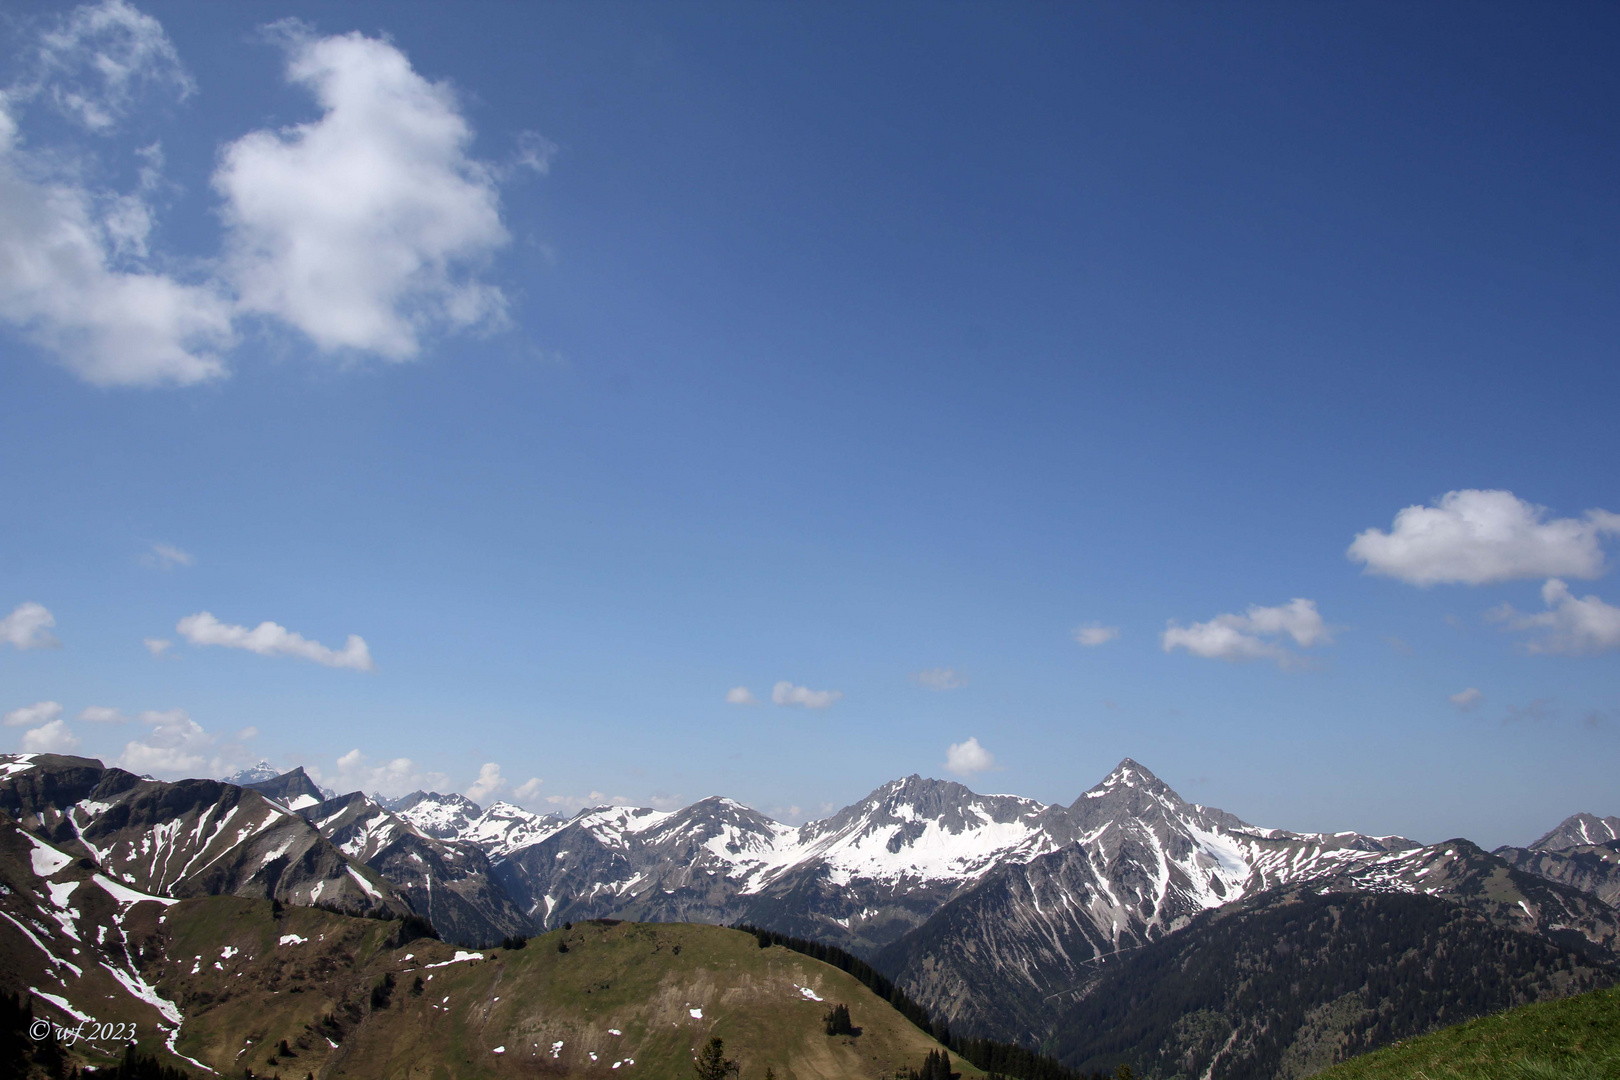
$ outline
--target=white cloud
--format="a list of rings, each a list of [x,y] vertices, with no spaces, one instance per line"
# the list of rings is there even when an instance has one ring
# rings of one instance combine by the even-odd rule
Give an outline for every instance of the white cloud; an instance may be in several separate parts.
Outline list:
[[[1507,604],[1491,612],[1488,617],[1506,624],[1506,629],[1539,633],[1537,637],[1523,646],[1530,653],[1588,655],[1620,648],[1620,608],[1607,604],[1594,594],[1577,599],[1562,580],[1555,578],[1545,582],[1541,597],[1550,610],[1532,615],[1520,614]]]
[[[1595,578],[1604,571],[1603,536],[1620,533],[1620,515],[1601,510],[1590,510],[1581,518],[1548,519],[1548,509],[1523,501],[1506,490],[1470,490],[1449,491],[1431,507],[1412,505],[1398,512],[1389,533],[1373,528],[1358,534],[1346,552],[1350,560],[1365,564],[1366,571],[1422,586],[1445,583],[1486,584],[1518,579],[1556,576]]]
[[[1461,711],[1469,711],[1477,707],[1484,698],[1484,694],[1476,688],[1470,687],[1449,696],[1448,700]]]
[[[196,89],[158,20],[119,0],[75,7],[55,29],[42,34],[38,54],[38,71],[25,95],[41,94],[63,112],[93,131],[107,131],[135,105],[139,90],[147,85],[165,86],[182,100]]]
[[[239,293],[241,310],[273,316],[301,330],[323,350],[357,349],[399,361],[416,355],[424,332],[497,324],[504,318],[505,298],[497,288],[477,281],[471,274],[510,238],[500,219],[498,191],[491,167],[467,155],[473,134],[449,85],[425,80],[396,46],[358,33],[318,38],[291,21],[282,23],[288,54],[287,79],[314,94],[323,114],[314,121],[275,131],[254,131],[226,147],[212,183],[226,202],[227,272]]]
[[[260,315],[292,325],[325,351],[353,349],[401,361],[419,353],[423,337],[440,331],[499,327],[505,320],[506,297],[477,275],[510,237],[500,217],[498,184],[523,169],[545,174],[556,148],[532,132],[521,133],[511,165],[497,166],[468,156],[473,134],[449,85],[424,80],[395,46],[357,33],[320,39],[292,20],[276,25],[287,50],[286,78],[313,95],[321,113],[311,123],[252,132],[221,148],[211,185],[223,201],[224,251],[190,279],[171,272],[161,254],[148,250],[157,215],[151,200],[163,187],[161,145],[138,149],[140,184],[132,191],[101,190],[92,179],[107,172],[91,147],[34,147],[21,133],[22,109],[51,105],[94,133],[109,134],[126,115],[150,114],[154,90],[182,100],[196,89],[160,23],[122,0],[78,7],[39,38],[28,75],[0,92],[0,317],[86,382],[100,386],[192,385],[224,377],[241,315]]]
[[[980,744],[975,737],[971,737],[964,742],[948,745],[945,768],[951,772],[965,777],[992,769],[994,765],[994,755]]]
[[[827,690],[813,691],[805,687],[795,685],[785,680],[775,683],[772,692],[771,699],[776,705],[791,706],[802,706],[808,708],[817,709],[829,707],[843,696],[842,692],[837,690]]]
[[[546,797],[545,802],[552,807],[569,814],[576,813],[580,810],[590,807],[609,806],[632,806],[639,805],[624,796],[609,796],[599,791],[594,790],[583,796],[565,795],[551,795]]]
[[[77,8],[60,31],[43,36],[35,80],[0,93],[0,320],[10,323],[85,381],[98,386],[197,383],[220,376],[225,370],[218,354],[233,342],[230,301],[212,284],[189,284],[149,268],[144,261],[152,213],[144,198],[155,182],[158,152],[148,147],[140,192],[119,194],[91,189],[73,155],[23,150],[14,108],[36,99],[48,100],[95,131],[106,130],[135,104],[135,90],[149,83],[166,83],[184,93],[190,86],[159,23],[121,2]]]
[[[726,703],[736,705],[754,705],[760,703],[746,686],[736,686],[726,692],[725,699]]]
[[[55,618],[49,610],[34,601],[21,603],[8,615],[0,621],[0,643],[7,643],[21,650],[57,647],[60,643],[48,630],[55,626]]]
[[[941,691],[960,688],[968,684],[969,680],[965,674],[950,667],[942,667],[915,672],[912,676],[913,681],[930,690]]]
[[[149,551],[141,556],[141,563],[150,568],[162,570],[170,570],[178,566],[182,567],[194,565],[195,559],[193,555],[173,545],[165,543],[154,543]]]
[[[344,649],[336,650],[307,639],[274,622],[264,621],[251,630],[244,626],[220,623],[211,613],[205,611],[181,619],[175,629],[190,643],[197,646],[219,646],[242,649],[267,656],[284,655],[302,658],[331,667],[370,671],[374,666],[365,641],[357,635],[349,634]]]
[[[1275,641],[1265,639],[1286,636],[1302,647],[1332,643],[1332,630],[1324,623],[1312,600],[1295,598],[1286,605],[1272,607],[1250,606],[1244,614],[1220,614],[1210,621],[1181,627],[1172,619],[1160,638],[1165,653],[1181,647],[1198,656],[1234,662],[1268,659],[1286,667],[1301,662],[1301,658]]]
[[[316,765],[306,766],[306,771],[319,784],[343,793],[356,791],[375,792],[391,797],[406,794],[417,789],[446,791],[453,790],[450,780],[445,774],[422,769],[409,758],[401,757],[373,765],[357,747],[338,758],[335,770],[324,771]]]
[[[167,639],[155,638],[144,638],[143,643],[150,653],[155,658],[159,658],[172,646],[172,642]]]
[[[127,717],[117,708],[101,706],[88,706],[79,713],[78,719],[86,722],[120,724],[127,722]]]
[[[133,740],[127,743],[119,764],[129,771],[143,775],[150,774],[161,778],[200,774],[208,763],[217,740],[180,709],[150,710],[140,713],[139,720],[153,729],[144,740]]]
[[[496,763],[485,763],[480,768],[478,778],[466,790],[467,797],[480,804],[507,787],[507,781],[500,775],[500,766]]]
[[[22,739],[22,748],[24,752],[66,754],[72,753],[80,744],[81,740],[71,732],[64,720],[55,719],[44,725],[25,732]]]
[[[1092,647],[1103,645],[1118,638],[1120,634],[1119,627],[1105,626],[1099,623],[1093,622],[1077,627],[1073,632],[1073,636],[1076,642],[1083,646]]]
[[[536,777],[532,777],[513,789],[512,796],[515,801],[525,804],[533,803],[540,798],[540,790],[544,781]]]
[[[20,707],[5,713],[0,722],[5,726],[34,726],[55,720],[63,714],[63,705],[54,701],[41,701],[34,704]]]

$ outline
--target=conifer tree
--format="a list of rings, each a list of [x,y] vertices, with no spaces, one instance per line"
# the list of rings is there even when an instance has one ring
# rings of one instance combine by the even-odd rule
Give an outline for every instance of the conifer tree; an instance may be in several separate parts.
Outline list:
[[[724,1058],[723,1041],[720,1037],[711,1037],[702,1051],[700,1051],[695,1063],[695,1080],[727,1080],[741,1072],[737,1061]]]

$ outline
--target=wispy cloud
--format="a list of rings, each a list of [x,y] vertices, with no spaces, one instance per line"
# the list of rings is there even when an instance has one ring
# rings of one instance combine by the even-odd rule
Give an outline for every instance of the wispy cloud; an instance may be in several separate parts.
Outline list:
[[[939,667],[916,672],[912,676],[913,681],[930,690],[938,691],[953,690],[966,686],[970,680],[966,674],[951,667]]]
[[[240,649],[267,656],[292,656],[312,661],[329,667],[371,671],[374,665],[365,641],[357,635],[349,634],[343,650],[334,650],[271,621],[265,621],[253,628],[222,623],[207,611],[181,618],[176,628],[178,633],[194,646],[217,646]]]
[[[154,658],[160,658],[172,647],[172,643],[169,639],[155,638],[144,638],[143,644]]]
[[[117,708],[102,706],[88,706],[80,712],[78,719],[82,721],[100,724],[122,724],[127,722],[128,718]]]
[[[195,556],[173,545],[165,543],[154,543],[148,552],[143,553],[140,559],[141,563],[148,568],[167,571],[179,567],[189,567],[195,563]]]
[[[1459,692],[1451,695],[1447,699],[1462,712],[1470,711],[1476,708],[1484,699],[1485,695],[1475,687],[1469,687]]]
[[[1620,514],[1590,509],[1583,517],[1550,519],[1548,509],[1523,500],[1506,490],[1466,490],[1448,491],[1431,506],[1409,506],[1398,512],[1388,533],[1373,527],[1357,535],[1347,551],[1349,559],[1364,564],[1367,573],[1382,575],[1420,586],[1447,583],[1476,585],[1539,577],[1595,578],[1605,569],[1601,538],[1620,533]]]
[[[1086,647],[1096,647],[1118,639],[1120,635],[1120,628],[1113,626],[1107,626],[1093,622],[1076,627],[1072,633],[1074,640],[1079,644]]]
[[[1325,624],[1312,600],[1296,598],[1285,605],[1270,607],[1251,605],[1244,614],[1221,614],[1208,621],[1181,627],[1173,619],[1161,636],[1162,649],[1168,653],[1179,647],[1197,656],[1232,662],[1243,662],[1261,659],[1270,660],[1285,668],[1302,663],[1301,657],[1274,640],[1285,636],[1303,648],[1332,643],[1332,630]]]
[[[734,705],[747,706],[759,704],[758,700],[747,686],[736,686],[727,691],[725,695],[726,703]]]
[[[827,708],[843,697],[843,693],[838,690],[813,690],[784,680],[776,683],[773,688],[771,699],[775,704],[783,706],[800,706],[813,709]]]
[[[5,726],[36,726],[59,718],[64,710],[61,703],[54,701],[42,701],[17,708],[5,713],[0,722]]]

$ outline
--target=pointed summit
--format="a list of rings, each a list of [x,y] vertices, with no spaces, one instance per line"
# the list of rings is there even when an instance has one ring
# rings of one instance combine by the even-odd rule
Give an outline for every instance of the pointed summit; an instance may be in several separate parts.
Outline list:
[[[1566,818],[1559,826],[1529,845],[1531,850],[1548,851],[1558,851],[1581,846],[1601,844],[1620,838],[1620,817],[1608,817],[1600,818],[1593,814],[1581,812]]]

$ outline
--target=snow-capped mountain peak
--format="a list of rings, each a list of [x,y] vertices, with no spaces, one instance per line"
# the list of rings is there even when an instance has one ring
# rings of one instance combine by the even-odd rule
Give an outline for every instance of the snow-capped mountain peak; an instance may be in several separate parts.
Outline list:
[[[458,793],[445,794],[417,791],[393,802],[388,808],[425,834],[438,839],[454,839],[462,837],[466,830],[483,812],[477,803]]]
[[[257,763],[250,767],[239,770],[222,778],[222,782],[239,786],[246,786],[274,779],[282,774],[265,759],[260,759]]]
[[[498,800],[466,825],[459,838],[474,843],[492,859],[501,859],[514,851],[537,843],[561,829],[566,822],[556,816],[536,814],[510,803]]]

